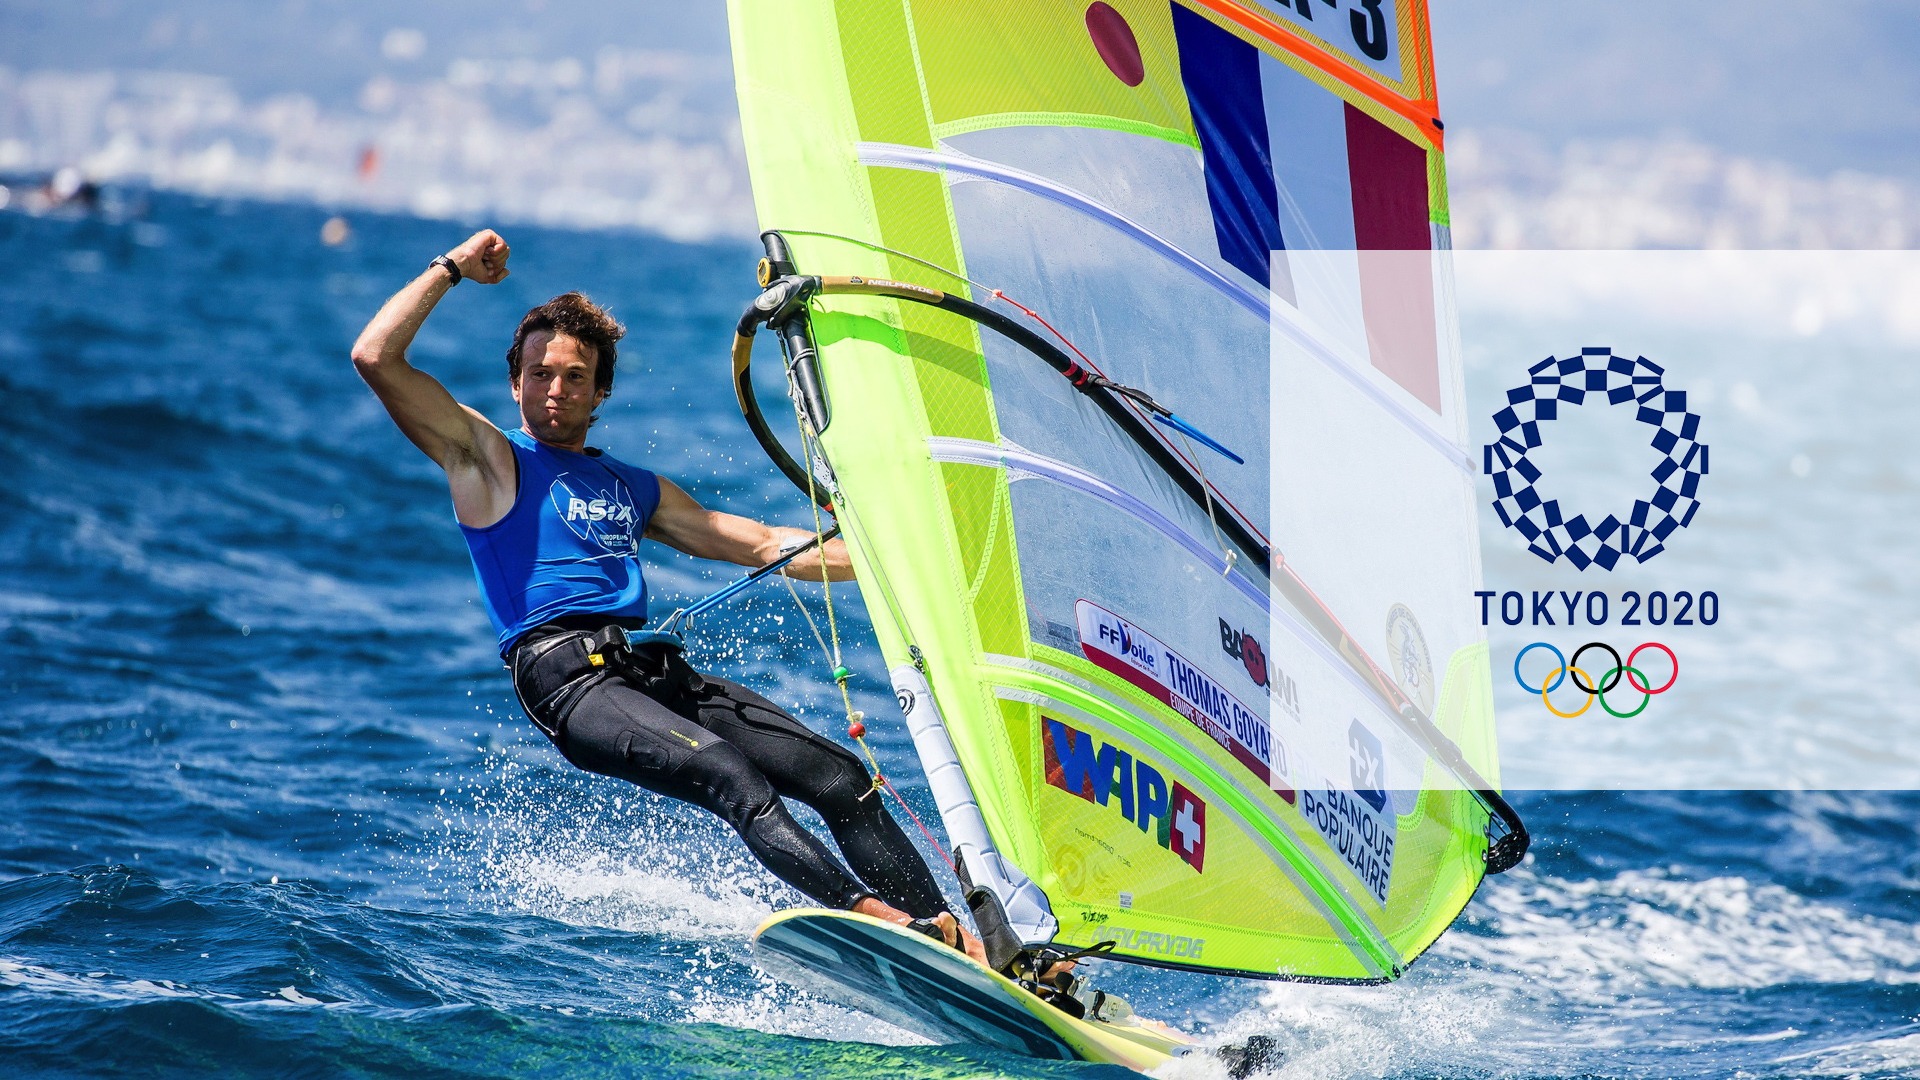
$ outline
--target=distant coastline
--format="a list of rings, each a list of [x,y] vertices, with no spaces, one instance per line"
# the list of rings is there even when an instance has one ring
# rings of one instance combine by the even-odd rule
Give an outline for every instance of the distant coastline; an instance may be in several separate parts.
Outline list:
[[[678,54],[604,51],[593,61],[453,62],[442,76],[405,82],[375,74],[352,100],[329,103],[297,91],[249,97],[222,76],[160,71],[21,71],[0,66],[0,175],[44,178],[67,167],[100,184],[407,214],[415,217],[591,229],[635,229],[689,242],[753,234],[755,221],[728,71]],[[1808,248],[1905,248],[1920,246],[1920,190],[1900,179],[1844,170],[1821,175],[1786,162],[1748,159],[1681,137],[1551,141],[1511,129],[1449,131],[1449,177],[1453,243],[1459,249]]]

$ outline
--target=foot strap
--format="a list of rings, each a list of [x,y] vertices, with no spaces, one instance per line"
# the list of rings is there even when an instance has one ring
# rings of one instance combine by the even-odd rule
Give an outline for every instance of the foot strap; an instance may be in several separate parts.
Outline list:
[[[933,918],[916,918],[907,924],[907,928],[927,936],[939,943],[965,953],[957,933],[955,942],[948,942],[940,924]]]

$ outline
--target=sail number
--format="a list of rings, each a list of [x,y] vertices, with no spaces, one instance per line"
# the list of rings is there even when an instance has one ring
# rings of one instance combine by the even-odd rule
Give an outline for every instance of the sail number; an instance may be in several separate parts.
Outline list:
[[[1279,7],[1295,16],[1295,22],[1316,23],[1316,5],[1326,9],[1317,14],[1337,20],[1344,9],[1354,47],[1369,60],[1379,63],[1387,60],[1392,48],[1389,33],[1393,21],[1389,0],[1278,0]]]

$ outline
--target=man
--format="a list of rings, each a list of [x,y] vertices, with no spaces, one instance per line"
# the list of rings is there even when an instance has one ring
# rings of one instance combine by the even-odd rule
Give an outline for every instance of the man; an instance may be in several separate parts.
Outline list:
[[[741,685],[693,672],[674,645],[655,642],[622,649],[648,617],[639,540],[654,539],[688,554],[755,567],[769,563],[813,536],[706,509],[672,482],[585,445],[594,410],[610,396],[622,326],[584,296],[571,292],[527,312],[516,332],[506,364],[522,427],[504,433],[407,360],[406,349],[441,296],[463,280],[492,285],[507,277],[508,244],[485,229],[433,263],[380,309],[353,346],[352,361],[405,435],[444,470],[501,652],[526,712],[572,764],[704,807],[727,821],[772,872],[822,905],[872,915],[926,932],[984,962],[980,943],[957,924],[927,867],[883,805],[861,761]],[[853,577],[844,544],[836,540],[796,557],[782,572],[795,577]],[[781,797],[795,798],[820,812],[847,864],[792,818]]]

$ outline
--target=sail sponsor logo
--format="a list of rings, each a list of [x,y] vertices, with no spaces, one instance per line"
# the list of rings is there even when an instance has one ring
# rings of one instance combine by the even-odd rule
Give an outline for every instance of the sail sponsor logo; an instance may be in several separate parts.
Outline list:
[[[1376,901],[1385,906],[1389,893],[1398,820],[1387,808],[1385,753],[1380,741],[1356,718],[1349,727],[1349,784],[1343,787],[1328,781],[1322,788],[1303,791],[1299,805],[1302,813],[1359,879]]]
[[[611,490],[603,490],[584,478],[568,473],[557,477],[549,489],[550,502],[558,516],[575,535],[616,555],[634,555],[639,548],[635,525],[639,518],[633,500],[625,485],[616,479]]]
[[[1177,781],[1169,782],[1160,769],[1113,743],[1102,743],[1095,737],[1058,720],[1042,716],[1042,735],[1046,783],[1095,804],[1111,807],[1143,833],[1199,871],[1203,871],[1206,841],[1206,803]]]
[[[1297,721],[1301,718],[1297,682],[1274,664],[1266,650],[1251,631],[1241,630],[1224,618],[1218,618],[1222,649],[1227,656],[1240,661],[1250,680],[1263,689]]]
[[[1354,791],[1377,811],[1384,811],[1387,799],[1385,788],[1385,752],[1380,740],[1357,719],[1351,723],[1348,734],[1350,778]]]
[[[1147,674],[1152,675],[1159,673],[1161,649],[1156,648],[1158,642],[1139,632],[1123,621],[1116,618],[1098,625],[1096,632],[1102,645]]]
[[[922,285],[881,278],[866,278],[855,276],[848,278],[848,285],[865,286],[894,291],[903,291],[922,296],[937,298],[941,295],[938,291]]]
[[[1192,959],[1201,959],[1206,942],[1205,938],[1135,930],[1111,925],[1102,931],[1101,938],[1114,940],[1117,948],[1133,953]]]
[[[1414,614],[1407,605],[1395,603],[1389,610],[1386,628],[1388,666],[1397,685],[1423,713],[1432,713],[1435,697],[1435,687],[1430,653],[1424,635]]]
[[[1290,804],[1295,801],[1286,745],[1273,735],[1268,721],[1216,682],[1210,675],[1150,634],[1117,615],[1084,599],[1076,602],[1076,614],[1083,653],[1096,664],[1149,693],[1199,728]]]

